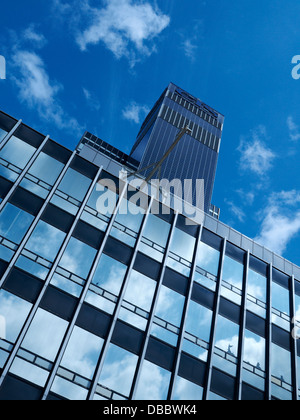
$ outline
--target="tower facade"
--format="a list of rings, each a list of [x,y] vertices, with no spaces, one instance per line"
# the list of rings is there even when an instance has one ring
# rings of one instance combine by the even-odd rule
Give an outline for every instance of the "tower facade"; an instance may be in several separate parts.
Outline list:
[[[187,126],[191,131],[185,135],[162,164],[161,171],[161,177],[169,180],[180,179],[183,183],[185,179],[195,180],[200,179],[204,180],[204,201],[201,205],[205,212],[209,212],[212,196],[219,152],[224,121],[224,116],[198,99],[172,83],[170,83],[150,112],[143,123],[131,152],[131,156],[140,162],[139,169],[145,168],[161,159],[171,146],[174,141],[179,130]],[[189,201],[194,205],[199,205],[196,201],[195,183],[192,191],[185,191]]]

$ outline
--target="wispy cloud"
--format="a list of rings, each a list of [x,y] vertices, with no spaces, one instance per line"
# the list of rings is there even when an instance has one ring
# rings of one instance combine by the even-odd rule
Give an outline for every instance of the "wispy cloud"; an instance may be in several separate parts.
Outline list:
[[[60,104],[58,96],[59,92],[63,90],[63,86],[59,83],[51,79],[49,75],[44,61],[35,51],[20,49],[15,52],[12,58],[13,72],[12,80],[17,88],[19,99],[30,108],[38,112],[39,116],[43,119],[51,122],[56,125],[59,129],[66,129],[74,133],[78,134],[84,131],[76,119],[69,116]]]
[[[155,45],[152,41],[170,24],[170,18],[159,10],[157,6],[152,5],[146,1],[135,2],[131,0],[104,0],[104,6],[98,8],[90,6],[86,0],[80,7],[86,18],[86,22],[85,29],[81,31],[77,30],[76,41],[82,51],[84,51],[91,45],[95,45],[101,43],[114,54],[117,59],[124,57],[128,58],[132,67],[141,56],[150,56],[155,50]]]
[[[250,139],[242,137],[238,150],[240,153],[240,165],[241,169],[246,171],[250,171],[259,176],[264,176],[272,168],[275,157],[276,159],[276,154],[272,150],[266,146],[265,141],[267,137],[266,130],[264,126],[259,126],[258,128],[252,131]]]
[[[300,128],[294,121],[293,117],[291,116],[290,115],[287,119],[287,124],[289,132],[289,136],[291,141],[296,142],[299,140],[300,140]]]
[[[227,200],[225,200],[225,202],[230,211],[235,217],[239,222],[244,222],[246,215],[242,208],[238,206],[231,201]]]
[[[124,118],[128,120],[137,124],[140,124],[142,121],[150,111],[150,108],[144,105],[140,105],[135,102],[131,102],[122,112],[123,118]]]
[[[259,234],[256,236],[255,241],[281,255],[284,253],[289,243],[300,231],[300,191],[293,190],[289,191],[283,191],[271,194],[265,209],[261,213],[261,226]]]
[[[94,110],[99,111],[99,110],[101,107],[100,102],[94,94],[87,89],[85,88],[83,88],[83,93],[85,98],[87,102],[89,107]]]
[[[24,30],[23,35],[23,39],[27,41],[29,41],[37,48],[41,48],[45,46],[46,45],[48,41],[47,40],[43,34],[38,32],[35,24],[32,24]]]
[[[200,42],[203,38],[203,21],[198,19],[194,20],[194,25],[191,30],[189,27],[189,32],[186,34],[182,33],[184,32],[179,32],[179,34],[183,39],[183,40],[180,45],[181,48],[184,52],[185,56],[193,62],[196,59],[199,46]]]

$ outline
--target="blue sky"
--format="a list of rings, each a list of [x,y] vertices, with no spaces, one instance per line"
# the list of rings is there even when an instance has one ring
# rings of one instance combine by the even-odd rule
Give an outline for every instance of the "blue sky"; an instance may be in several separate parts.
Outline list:
[[[233,0],[229,2],[218,0],[203,1],[199,0],[69,0],[29,1],[12,0],[1,5],[0,54],[7,59],[7,79],[0,81],[1,109],[72,149],[76,146],[83,132],[87,130],[124,151],[129,152],[143,118],[169,82],[173,82],[199,98],[226,116],[213,200],[221,209],[221,220],[238,230],[300,265],[300,178],[298,173],[300,152],[300,81],[292,77],[293,57],[300,54],[300,32],[299,27],[300,3],[293,0]]]

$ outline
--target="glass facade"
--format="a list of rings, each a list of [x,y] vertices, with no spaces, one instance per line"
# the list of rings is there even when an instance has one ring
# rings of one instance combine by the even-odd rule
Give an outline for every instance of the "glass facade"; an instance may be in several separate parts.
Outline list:
[[[300,393],[300,349],[297,333],[299,325],[300,291],[300,269],[259,246],[206,214],[203,225],[188,225],[184,216],[173,211],[152,213],[156,200],[148,198],[141,208],[124,196],[126,188],[104,192],[115,204],[115,211],[104,212],[95,204],[103,192],[97,189],[98,183],[107,178],[114,179],[114,175],[52,141],[25,128],[3,138],[0,148],[0,275],[0,399],[59,400],[298,400]]]

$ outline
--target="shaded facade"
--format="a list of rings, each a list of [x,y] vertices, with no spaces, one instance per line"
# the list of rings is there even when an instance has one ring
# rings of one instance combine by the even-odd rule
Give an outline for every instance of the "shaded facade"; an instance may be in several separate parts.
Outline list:
[[[151,197],[139,214],[133,216],[120,211],[130,205],[124,196],[126,188],[108,192],[116,201],[116,211],[110,214],[98,213],[96,203],[101,193],[95,188],[101,178],[114,180],[122,168],[136,164],[116,149],[104,152],[90,144],[81,142],[77,150],[71,151],[4,113],[0,113],[0,386],[0,399],[53,400],[65,399],[118,400],[219,400],[268,400],[272,399],[295,400],[299,398],[300,347],[295,335],[300,306],[300,268],[206,214],[202,225],[188,226],[183,215],[170,210],[168,215]],[[162,210],[154,214],[150,211],[154,205]]]

